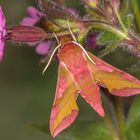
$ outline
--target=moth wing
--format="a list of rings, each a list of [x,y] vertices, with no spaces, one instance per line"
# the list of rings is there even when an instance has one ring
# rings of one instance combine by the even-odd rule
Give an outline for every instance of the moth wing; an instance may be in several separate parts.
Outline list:
[[[78,108],[76,101],[77,96],[77,92],[78,92],[73,80],[73,79],[67,70],[64,64],[60,62],[58,73],[58,77],[56,93],[54,102],[51,114],[50,123],[50,130],[53,137],[54,137],[60,133],[62,131],[73,123],[76,118],[78,114],[79,109]]]
[[[116,68],[100,59],[90,53],[89,54],[92,59],[96,64],[95,65],[93,64],[89,61],[89,64],[94,77],[99,84],[104,87],[108,89],[111,94],[118,96],[128,96],[135,95],[140,93],[140,81],[131,75],[121,70]]]
[[[93,109],[101,116],[104,117],[105,113],[103,108],[101,99],[100,95],[99,86],[97,85],[98,84],[93,82],[90,86],[86,87],[83,87],[83,88],[80,93],[80,95],[84,98],[86,102],[90,104]]]

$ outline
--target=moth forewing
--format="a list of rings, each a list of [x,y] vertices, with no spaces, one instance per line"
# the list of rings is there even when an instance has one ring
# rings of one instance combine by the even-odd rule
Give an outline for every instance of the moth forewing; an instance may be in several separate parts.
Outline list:
[[[93,61],[93,60],[89,55],[86,50],[85,50],[83,46],[82,46],[78,43],[74,41],[72,41],[72,42],[80,47],[87,57],[90,61],[92,63],[95,65],[97,64]]]

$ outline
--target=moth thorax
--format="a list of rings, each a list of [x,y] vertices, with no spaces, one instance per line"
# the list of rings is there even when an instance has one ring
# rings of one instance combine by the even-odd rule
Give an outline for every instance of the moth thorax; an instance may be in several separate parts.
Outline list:
[[[66,36],[66,35],[60,38],[60,43],[62,46],[72,41],[72,37],[70,36]]]

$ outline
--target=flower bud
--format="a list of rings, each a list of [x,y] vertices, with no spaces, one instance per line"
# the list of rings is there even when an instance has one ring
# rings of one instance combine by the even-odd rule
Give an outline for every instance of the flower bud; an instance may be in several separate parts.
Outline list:
[[[89,6],[93,8],[96,8],[99,2],[99,0],[83,0],[83,2],[87,4]]]
[[[16,26],[11,28],[10,28],[8,32],[8,37],[9,39],[14,41],[27,43],[30,42],[36,42],[44,40],[46,35],[44,31],[41,29],[37,27],[29,26]]]

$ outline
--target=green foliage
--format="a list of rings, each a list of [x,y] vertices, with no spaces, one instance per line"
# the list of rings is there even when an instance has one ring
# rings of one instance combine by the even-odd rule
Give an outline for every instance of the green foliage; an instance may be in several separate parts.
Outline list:
[[[140,138],[140,110],[139,112],[140,108],[140,96],[137,96],[135,101],[134,101],[132,106],[128,115],[127,124],[127,126],[126,137],[127,135],[126,140],[139,140]]]
[[[109,130],[108,125],[103,121],[93,122],[93,121],[88,123],[84,122],[79,125],[78,131],[77,135],[75,132],[75,136],[79,139],[77,140],[86,140],[84,139],[89,140],[112,140],[112,135]],[[89,135],[84,135],[87,134]],[[75,131],[76,133],[76,130]]]
[[[53,21],[58,25],[64,29],[68,29],[70,25],[70,28],[74,29],[73,28],[75,29],[76,28],[76,24],[75,23],[68,20],[58,19],[54,19]]]
[[[63,132],[55,139],[58,140],[59,140],[63,138],[63,140],[113,140],[112,135],[112,133],[110,133],[109,127],[104,120],[99,120],[95,122],[94,120],[87,120],[85,121],[80,121],[76,123],[73,124],[69,129],[64,132]],[[48,124],[42,124],[38,125],[32,125],[33,128],[37,129],[42,132],[48,135],[50,135],[49,128],[48,130],[49,126]]]
[[[136,60],[132,63],[131,62],[131,66],[130,64],[129,66],[125,68],[125,70],[135,76],[139,79],[140,77],[140,64],[139,60],[140,59]]]
[[[128,9],[128,1],[126,0],[121,0],[120,3],[121,1],[120,13],[121,17],[125,16],[126,13]]]
[[[122,20],[127,30],[128,28],[128,31],[131,27],[133,23],[133,15],[131,14],[129,14],[125,16],[122,18]]]
[[[111,32],[101,29],[96,31],[102,32],[101,33],[101,34],[97,41],[98,44],[101,45],[106,45],[113,42],[118,40],[119,39],[118,36],[117,36]]]
[[[116,43],[112,44],[114,43],[110,44],[109,43],[106,47],[106,48],[101,51],[100,50],[99,57],[103,57],[108,54],[114,51],[118,46],[118,42]]]
[[[103,119],[94,120],[84,119],[86,120],[82,120],[78,121],[75,123],[69,128],[60,134],[56,139],[57,140],[86,140],[114,140],[112,130],[109,125],[105,120],[106,119],[101,120]],[[139,140],[140,136],[140,115],[139,106],[140,108],[140,96],[137,96],[133,103],[127,118],[126,121],[126,139],[124,140]],[[50,134],[49,129],[49,125],[47,124],[35,124],[30,126],[44,133],[51,139],[53,139]]]

